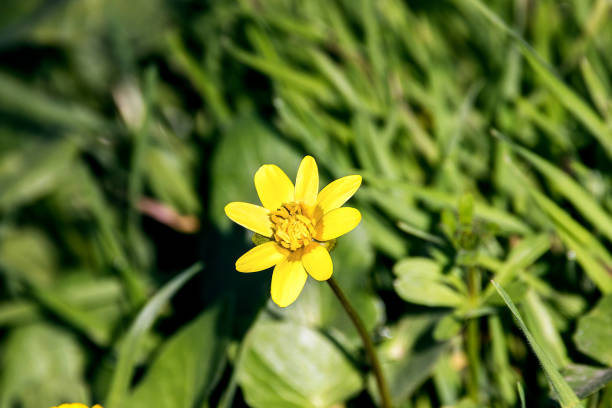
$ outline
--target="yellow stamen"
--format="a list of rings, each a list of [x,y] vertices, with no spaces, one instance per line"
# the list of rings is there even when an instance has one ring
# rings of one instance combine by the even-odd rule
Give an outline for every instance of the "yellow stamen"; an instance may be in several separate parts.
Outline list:
[[[272,237],[282,246],[293,251],[306,246],[310,244],[315,231],[313,221],[306,215],[308,214],[302,203],[284,203],[281,207],[270,214],[270,219],[273,224],[272,229],[274,233]]]

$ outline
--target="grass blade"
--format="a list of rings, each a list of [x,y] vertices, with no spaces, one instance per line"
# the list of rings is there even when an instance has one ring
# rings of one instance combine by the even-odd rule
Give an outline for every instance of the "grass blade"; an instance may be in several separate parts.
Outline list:
[[[548,215],[556,229],[557,233],[568,247],[573,250],[577,258],[584,270],[603,293],[607,294],[612,292],[612,277],[606,270],[606,265],[612,265],[612,258],[604,246],[585,228],[551,200],[538,190],[526,176],[513,164],[511,160],[508,160],[508,164],[516,175],[522,180],[525,187],[538,206]]]
[[[178,33],[173,33],[168,35],[167,39],[169,51],[173,59],[176,60],[178,66],[192,83],[202,98],[208,105],[215,116],[221,123],[227,122],[231,116],[231,110],[227,105],[219,85],[208,75],[200,65],[187,51]]]
[[[519,326],[523,332],[536,356],[542,365],[547,376],[553,388],[556,392],[563,408],[573,408],[582,406],[579,399],[560,373],[556,370],[553,362],[547,351],[540,346],[527,328],[518,310],[503,288],[496,281],[490,281],[513,314]]]
[[[521,408],[526,408],[526,405],[524,391],[522,386],[520,382],[517,382],[517,388],[521,404]]]
[[[202,266],[199,262],[192,266],[178,275],[160,289],[151,299],[140,312],[132,324],[120,347],[118,361],[107,396],[105,406],[109,408],[120,408],[123,401],[132,378],[134,366],[134,355],[144,335],[152,326],[162,309],[172,296],[192,277],[201,270]]]
[[[457,195],[440,191],[432,188],[419,186],[406,182],[386,179],[371,173],[361,172],[362,176],[370,183],[377,186],[394,188],[406,192],[436,208],[445,208],[456,209],[459,198]],[[527,234],[531,233],[530,227],[513,215],[480,201],[475,201],[474,206],[474,210],[475,216],[484,220],[498,225],[502,231],[510,233]]]
[[[470,4],[495,26],[507,34],[518,43],[523,54],[529,64],[547,88],[551,92],[556,96],[558,101],[576,117],[596,138],[604,148],[608,156],[612,157],[612,131],[595,111],[578,95],[573,90],[563,83],[548,65],[530,45],[517,33],[511,28],[498,16],[479,0],[461,0],[461,2]]]
[[[503,285],[509,284],[519,270],[527,268],[550,249],[550,237],[546,234],[540,234],[523,240],[510,254],[507,260],[497,271],[493,279]],[[486,289],[481,301],[484,303],[494,294],[494,287],[490,286]]]
[[[503,136],[500,132],[493,130],[493,134],[499,137],[511,146],[511,148],[527,160],[551,182],[563,196],[575,206],[585,218],[592,222],[594,227],[600,231],[612,242],[612,218],[599,204],[578,182],[561,170],[542,158],[526,149],[513,143]]]

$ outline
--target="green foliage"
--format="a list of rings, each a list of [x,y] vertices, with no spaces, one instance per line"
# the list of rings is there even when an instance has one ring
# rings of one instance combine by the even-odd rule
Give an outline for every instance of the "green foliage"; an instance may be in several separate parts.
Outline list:
[[[226,308],[228,304],[221,304],[205,311],[174,335],[166,342],[145,376],[135,389],[125,405],[131,407],[165,407],[192,406],[200,400],[207,400],[223,365],[228,332],[231,322],[228,318],[230,310]]]
[[[69,1],[7,0],[0,9],[0,408],[52,406],[64,402],[104,403],[105,407],[286,407],[370,406],[378,404],[378,392],[359,335],[327,285],[310,279],[297,301],[285,310],[268,303],[270,271],[238,275],[233,262],[257,240],[226,218],[223,207],[230,201],[259,202],[252,178],[260,164],[275,163],[293,179],[302,156],[316,157],[322,186],[348,174],[362,174],[364,183],[349,203],[361,211],[363,225],[338,240],[332,253],[334,276],[372,334],[396,407],[494,407],[575,405],[602,408],[612,406],[611,356],[612,272],[612,25],[608,23],[612,5],[608,0],[483,1],[325,0],[210,1],[114,0]],[[202,260],[207,269],[191,280],[194,270],[176,273]],[[505,304],[509,303],[529,341],[513,325]]]
[[[612,351],[609,346],[612,336],[611,314],[612,308],[612,296],[606,296],[600,300],[596,306],[588,313],[578,320],[578,325],[574,334],[574,340],[578,348],[584,353],[588,355],[592,358],[607,366],[612,366]]]
[[[135,364],[135,356],[137,351],[140,347],[147,333],[151,328],[155,320],[161,312],[163,307],[180,288],[202,268],[197,264],[178,275],[169,282],[156,293],[148,302],[139,313],[119,345],[117,366],[112,379],[106,400],[107,407],[120,407],[126,405],[124,401],[128,389],[130,385]]]
[[[348,359],[322,334],[312,329],[289,322],[262,321],[248,334],[239,369],[238,380],[245,394],[245,399],[250,406],[257,407],[283,406],[290,407],[327,407],[354,395],[362,386],[362,380],[358,372]]]
[[[440,306],[459,307],[466,302],[465,297],[457,289],[452,287],[452,279],[441,273],[441,267],[433,261],[427,259],[409,258],[397,263],[394,268],[394,273],[400,277],[396,280],[394,285],[397,292],[403,299],[413,303],[429,306]]]
[[[580,398],[585,398],[602,388],[612,380],[612,369],[581,365],[569,365],[561,371],[562,373],[568,383]]]
[[[557,394],[562,407],[567,408],[578,407],[582,405],[572,389],[563,377],[556,366],[551,354],[538,342],[528,329],[516,307],[506,292],[494,280],[492,283],[511,311],[528,341],[530,346],[536,355],[543,367],[550,382],[552,387]]]
[[[88,391],[83,378],[85,366],[85,359],[84,350],[73,335],[65,331],[43,323],[39,323],[14,330],[3,342],[3,351],[2,374],[0,382],[0,407],[11,407],[16,405],[33,408],[42,405],[49,406],[60,400],[88,400]]]

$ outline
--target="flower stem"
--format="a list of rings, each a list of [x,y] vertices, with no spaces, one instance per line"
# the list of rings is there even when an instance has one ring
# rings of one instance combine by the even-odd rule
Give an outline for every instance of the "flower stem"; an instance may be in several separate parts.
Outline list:
[[[361,338],[365,348],[367,356],[369,360],[373,370],[381,399],[381,406],[384,408],[392,408],[391,399],[388,387],[379,361],[377,357],[375,348],[365,326],[354,308],[352,307],[347,298],[332,276],[327,282],[349,316],[357,330]]]

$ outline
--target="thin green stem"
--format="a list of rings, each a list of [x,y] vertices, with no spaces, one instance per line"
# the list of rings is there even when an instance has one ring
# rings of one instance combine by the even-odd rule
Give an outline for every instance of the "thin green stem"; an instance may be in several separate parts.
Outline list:
[[[467,353],[470,371],[469,384],[469,390],[471,398],[477,403],[479,400],[479,372],[478,374],[480,364],[479,357],[479,350],[480,346],[479,341],[479,329],[478,325],[479,323],[478,318],[473,318],[468,321],[467,332]]]
[[[361,338],[365,348],[367,356],[373,369],[381,400],[381,406],[384,408],[391,408],[392,406],[390,394],[380,363],[376,354],[376,351],[371,339],[366,328],[361,319],[333,277],[332,276],[327,282],[349,316],[357,330]]]
[[[480,343],[479,320],[478,316],[468,320],[466,345],[470,371],[469,391],[474,402],[479,403],[479,383],[480,361]],[[480,293],[480,275],[478,270],[473,267],[468,267],[468,286],[471,300],[473,305],[478,305]]]

